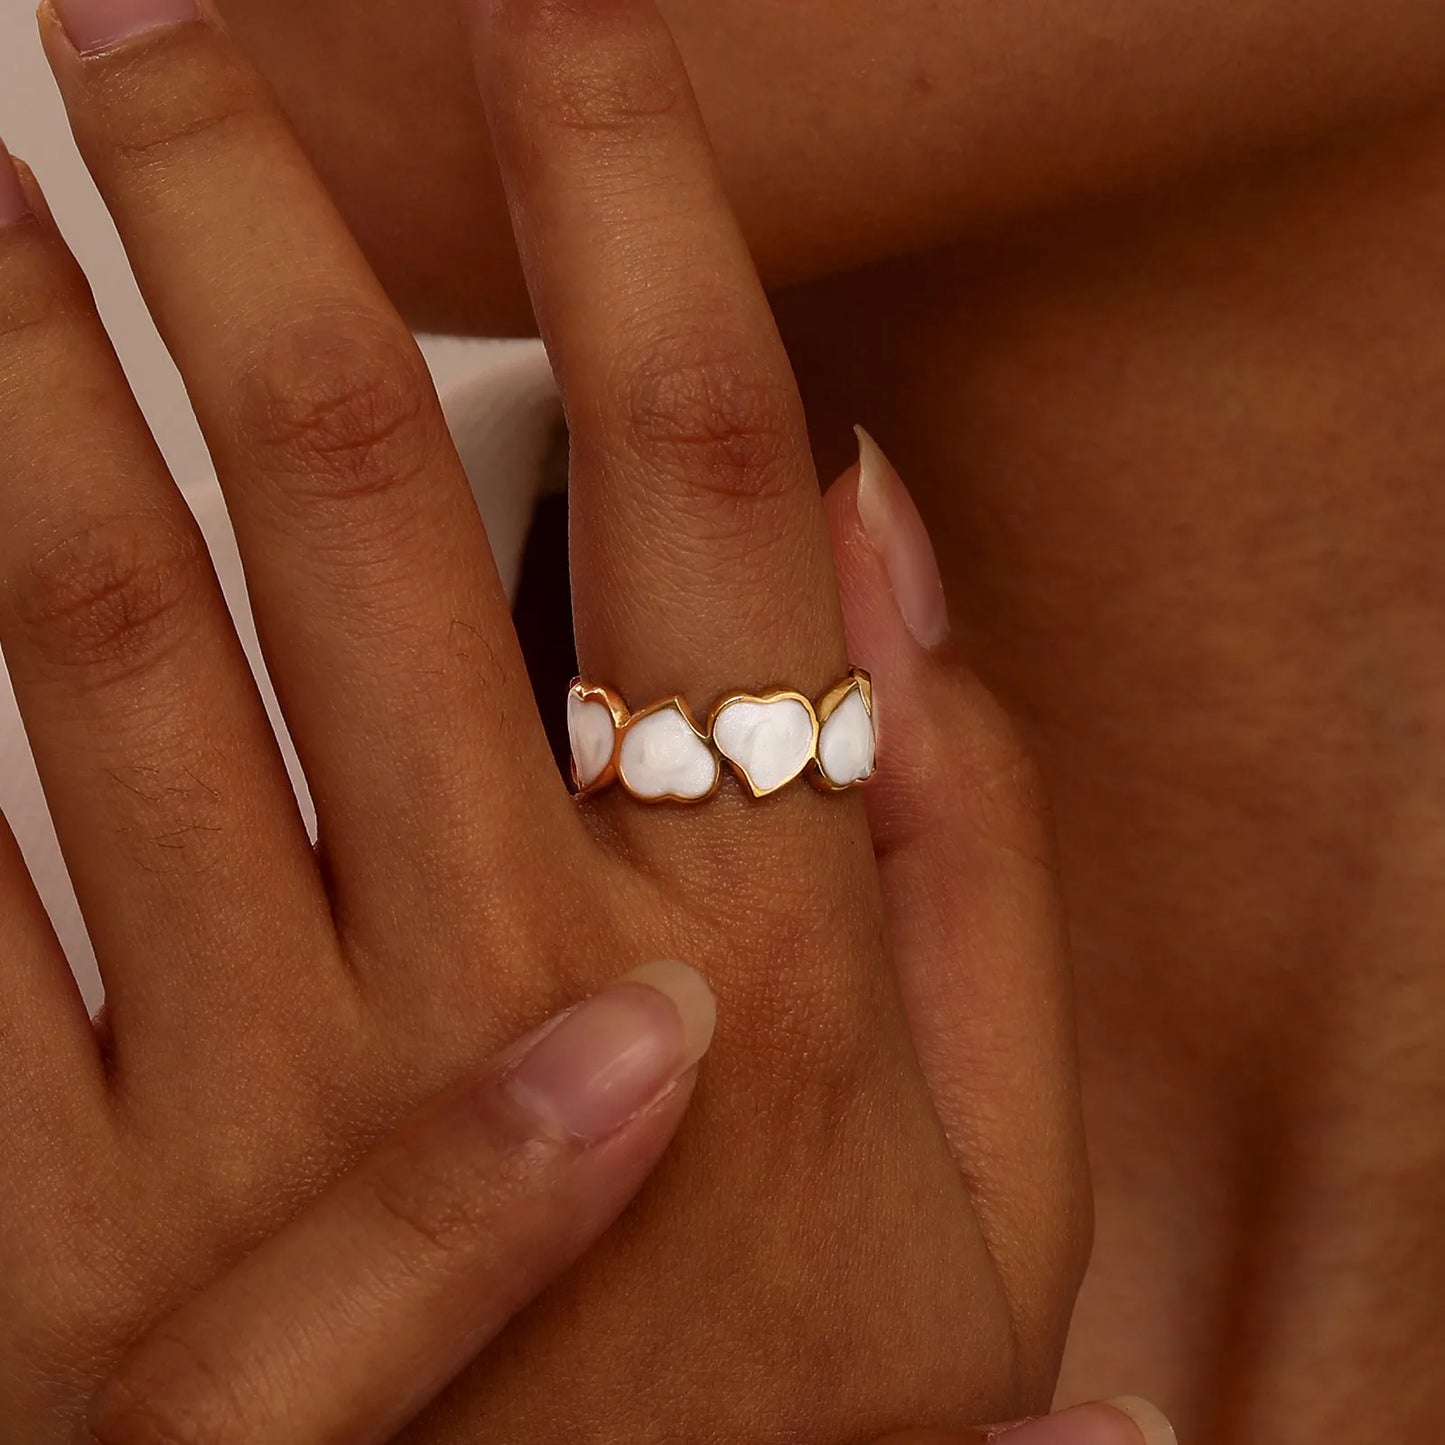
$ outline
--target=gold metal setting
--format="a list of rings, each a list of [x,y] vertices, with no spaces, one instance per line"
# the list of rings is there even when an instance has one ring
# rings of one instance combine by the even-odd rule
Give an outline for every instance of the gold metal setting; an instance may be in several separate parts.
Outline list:
[[[630,797],[637,801],[650,804],[671,802],[685,804],[703,803],[716,794],[721,782],[721,759],[712,745],[709,733],[699,726],[684,698],[678,694],[631,714],[619,729],[614,760],[617,780]],[[667,714],[676,714],[709,757],[712,767],[711,784],[705,791],[696,793],[672,791],[648,792],[640,789],[628,778],[624,755],[629,736],[639,736],[638,727],[649,720]]]
[[[815,762],[819,736],[819,718],[811,700],[801,693],[789,690],[775,690],[760,694],[738,692],[727,695],[716,704],[709,715],[707,732],[713,746],[741,783],[756,798],[768,797],[780,791],[804,773]],[[765,707],[788,702],[798,703],[805,709],[811,732],[806,752],[800,759],[797,766],[778,782],[765,786],[759,784],[742,761],[730,755],[719,742],[716,735],[717,724],[724,711],[735,704],[750,704]]]
[[[619,694],[609,687],[590,683],[579,678],[574,680],[569,691],[568,708],[569,731],[572,735],[573,743],[570,768],[573,789],[578,797],[587,797],[604,789],[617,779],[618,738],[630,715],[627,706]],[[575,708],[585,708],[592,705],[598,705],[606,708],[611,717],[613,730],[612,745],[600,772],[588,783],[584,783],[579,773],[577,754],[577,736],[573,726]]]
[[[721,784],[724,763],[753,799],[773,796],[804,775],[822,793],[843,793],[867,782],[876,768],[874,702],[871,676],[855,667],[816,702],[794,689],[730,692],[719,699],[708,713],[706,727],[700,726],[684,697],[674,694],[634,713],[616,690],[578,678],[570,687],[567,720],[572,744],[572,782],[577,797],[589,798],[616,784],[632,799],[645,803],[701,803],[715,796]],[[856,694],[869,722],[862,755],[867,770],[851,780],[835,781],[823,766],[829,720]],[[792,737],[783,736],[749,758],[748,746],[756,732],[731,739],[731,751],[723,748],[716,732],[728,709],[739,704],[766,709],[783,704],[797,704],[780,724],[792,726]],[[856,712],[838,722],[853,729],[852,741],[857,745],[859,720]],[[666,714],[679,720],[671,726],[653,721]],[[797,730],[800,717],[806,720],[804,734]]]
[[[876,771],[876,720],[871,674],[862,668],[850,668],[848,677],[837,684],[818,701],[817,712],[821,739],[822,729],[854,692],[859,694],[873,729],[875,748],[875,756],[867,775],[856,780],[839,784],[830,779],[823,767],[821,758],[815,754],[810,780],[814,787],[825,793],[847,792],[868,782]]]

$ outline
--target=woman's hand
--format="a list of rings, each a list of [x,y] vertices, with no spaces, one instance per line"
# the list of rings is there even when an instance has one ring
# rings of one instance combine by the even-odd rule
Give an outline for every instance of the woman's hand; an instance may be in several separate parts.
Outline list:
[[[683,1117],[716,1021],[713,1000],[701,978],[679,964],[647,966],[543,1027],[417,1112],[299,1217],[140,1340],[92,1401],[77,1436],[89,1445],[195,1442],[215,1445],[313,1445],[388,1440],[607,1228],[653,1167]]]
[[[697,976],[676,964],[643,969],[501,1056],[404,1124],[302,1214],[135,1344],[90,1404],[79,1436],[87,1443],[203,1440],[209,1445],[366,1445],[387,1440],[593,1240],[645,1175],[680,1120],[715,1019],[711,997]],[[1009,1426],[955,1433],[920,1431],[891,1436],[883,1445],[973,1445],[1008,1434],[1011,1445],[1174,1445],[1167,1421],[1141,1400],[1094,1404]]]
[[[84,286],[32,183],[0,232],[0,637],[108,991],[104,1028],[93,1030],[13,847],[0,856],[7,948],[0,1008],[0,1417],[6,1437],[37,1445],[66,1429],[125,1343],[297,1209],[427,1094],[628,959],[686,957],[719,988],[727,1022],[686,1136],[635,1214],[416,1425],[417,1439],[785,1439],[1012,1417],[1046,1405],[1087,1241],[1088,1211],[1065,960],[1045,822],[1017,743],[979,687],[945,655],[942,600],[920,524],[876,453],[833,494],[834,538],[847,562],[841,608],[828,526],[786,357],[722,193],[681,66],[650,0],[494,0],[480,17],[477,66],[539,315],[565,393],[573,439],[574,591],[583,668],[639,705],[682,691],[699,710],[727,691],[786,684],[817,698],[852,661],[875,670],[886,746],[870,809],[800,787],[758,804],[730,785],[706,807],[647,809],[612,791],[577,806],[552,767],[481,527],[418,353],[315,181],[268,94],[211,16],[187,20],[184,0],[56,0],[43,14],[46,43],[79,140],[201,419],[227,496],[267,657],[316,802],[321,837],[314,853],[196,530],[135,407]]]

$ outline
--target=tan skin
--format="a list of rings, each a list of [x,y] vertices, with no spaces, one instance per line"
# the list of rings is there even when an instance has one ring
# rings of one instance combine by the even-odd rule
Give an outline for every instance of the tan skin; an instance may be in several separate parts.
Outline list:
[[[903,462],[943,543],[949,583],[979,665],[1030,727],[1060,802],[1070,899],[1084,979],[1084,1039],[1103,1232],[1065,1392],[1149,1388],[1192,1429],[1228,1440],[1323,1439],[1368,1415],[1373,1429],[1409,1431],[1439,1417],[1429,1371],[1440,1174],[1429,1123],[1438,1093],[1438,987],[1427,947],[1435,824],[1429,757],[1434,558],[1430,291],[1412,276],[1428,268],[1433,147],[1427,119],[1387,131],[1386,117],[1426,103],[1442,46],[1436,12],[1402,4],[1389,16],[1348,12],[1345,29],[1263,7],[1210,17],[1152,15],[1085,49],[1073,24],[1024,23],[1002,51],[1044,33],[1037,93],[945,83],[952,27],[894,27],[919,37],[864,81],[791,9],[808,67],[772,43],[802,118],[847,116],[843,134],[762,108],[737,77],[753,74],[699,15],[675,14],[746,229],[772,281],[796,280],[1053,207],[1048,226],[776,298],[827,476],[841,469],[841,418],[870,419]],[[420,27],[413,8],[365,27],[310,5],[298,30],[239,16],[386,278],[416,319],[464,329],[524,324],[495,192],[471,172],[480,149],[448,14]],[[376,117],[376,61],[414,58],[416,40],[437,108],[399,107],[425,129],[389,128],[366,150],[348,116]],[[250,1140],[215,1180],[242,1234],[286,1213]],[[263,1142],[288,1167],[319,1121],[307,1108]],[[156,1257],[161,1292],[191,1277],[219,1242],[198,1237],[188,1263]],[[1314,136],[1316,157],[1242,167],[1242,153]],[[933,1331],[906,1350],[917,1391],[946,1335]],[[454,1025],[452,991],[420,1032],[440,1073],[437,1029]],[[1174,177],[1169,199],[1081,201]],[[398,207],[401,177],[447,205]],[[411,1082],[381,1089],[373,1120],[395,1110]],[[820,156],[780,149],[778,136],[819,137]],[[1236,169],[1205,182],[1177,179],[1232,159]],[[342,1155],[334,1136],[313,1164],[319,1177]],[[742,15],[734,36],[784,33]],[[1325,135],[1351,125],[1357,158]],[[921,153],[899,159],[899,135],[920,137]],[[906,93],[911,125],[884,124]],[[456,197],[479,197],[479,217],[459,216]],[[413,225],[424,214],[446,216],[436,236]],[[804,175],[809,206],[783,204]],[[476,265],[490,235],[496,271]],[[1196,258],[1181,296],[1181,253]],[[435,243],[465,235],[464,256]]]
[[[687,1109],[717,1012],[705,983],[679,963],[666,963],[632,974],[467,1074],[403,1123],[287,1224],[132,1344],[86,1408],[83,1445],[202,1440],[211,1445],[285,1441],[289,1445],[370,1445],[393,1437],[457,1373],[492,1346],[511,1319],[558,1279],[644,1181]],[[1005,1435],[1022,1445],[1163,1445],[1169,1429],[1141,1400],[1088,1403],[1050,1416],[958,1431],[914,1430],[890,1434],[880,1445],[984,1445]],[[419,1217],[448,1223],[436,1234],[413,1227]]]
[[[650,0],[490,0],[477,8],[476,80],[497,137],[528,280],[567,396],[580,659],[637,704],[680,689],[700,708],[746,679],[825,694],[855,649],[875,666],[894,744],[868,801],[798,785],[761,804],[732,780],[705,809],[645,808],[614,790],[579,804],[552,765],[473,499],[411,335],[368,269],[257,73],[210,12],[118,44],[85,34],[65,0],[41,11],[42,37],[76,134],[192,398],[225,491],[269,664],[315,799],[321,842],[313,851],[214,578],[33,176],[5,191],[0,253],[0,641],[108,992],[104,1028],[92,1028],[13,845],[0,833],[7,983],[0,1009],[0,1440],[120,1445],[275,1438],[253,1414],[286,1401],[248,1388],[197,1405],[185,1387],[220,1377],[190,1350],[163,1380],[82,1428],[89,1398],[134,1338],[276,1228],[434,1088],[631,963],[685,957],[713,980],[725,1017],[683,1140],[628,1221],[405,1432],[410,1440],[828,1440],[1013,1418],[1048,1406],[1091,1226],[1067,964],[1046,810],[1017,735],[937,627],[906,614],[870,525],[927,562],[927,540],[901,484],[881,457],[822,496],[796,387],[671,36]],[[380,1206],[434,1274],[490,1228],[482,1205],[456,1206],[430,1166],[392,1172]]]
[[[1030,731],[1057,806],[1077,963],[1099,1236],[1063,1382],[1066,1397],[1126,1386],[1151,1391],[1194,1438],[1263,1443],[1425,1430],[1445,1411],[1439,1356],[1445,1154],[1437,1129],[1445,1066],[1437,893],[1445,841],[1440,635],[1444,369],[1438,239],[1445,214],[1445,11],[1416,0],[1364,7],[1333,0],[1213,5],[891,6],[885,30],[870,6],[668,5],[746,229],[769,278],[826,477],[844,464],[848,422],[867,419],[896,455],[939,539],[955,615],[966,623],[971,656]],[[390,286],[419,323],[464,331],[526,327],[447,7],[347,6],[345,65],[334,61],[340,4],[231,0],[228,8],[260,55]],[[815,275],[922,250],[927,254],[828,282]],[[386,106],[424,73],[428,107]],[[413,201],[397,225],[396,185]]]

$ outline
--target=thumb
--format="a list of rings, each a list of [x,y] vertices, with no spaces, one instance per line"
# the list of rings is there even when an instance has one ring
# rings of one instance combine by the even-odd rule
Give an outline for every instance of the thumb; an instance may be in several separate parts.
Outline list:
[[[870,437],[860,431],[860,463],[831,487],[825,497],[851,655],[873,672],[880,730],[878,771],[866,795],[900,982],[916,1050],[942,1124],[970,1185],[981,1224],[1016,1305],[1035,1328],[1021,1333],[1058,1350],[1090,1243],[1091,1209],[1080,1112],[1071,989],[1050,825],[1037,772],[1007,716],[953,649],[942,582],[924,524],[898,475]],[[1057,1357],[1032,1362],[1052,1372]]]
[[[139,1340],[91,1402],[76,1442],[207,1441],[209,1445],[390,1440],[535,1298],[601,1236],[643,1184],[681,1122],[716,1019],[713,997],[700,976],[678,963],[653,963],[633,972],[557,1018],[452,1087],[399,1127],[293,1220]]]

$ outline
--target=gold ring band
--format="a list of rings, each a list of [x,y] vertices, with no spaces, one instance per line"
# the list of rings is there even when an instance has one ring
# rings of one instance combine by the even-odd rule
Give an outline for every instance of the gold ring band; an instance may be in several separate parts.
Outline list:
[[[822,792],[843,792],[868,781],[876,767],[876,729],[872,683],[868,672],[855,668],[816,702],[800,692],[780,688],[762,692],[733,692],[722,697],[708,712],[706,726],[700,725],[683,697],[674,695],[634,712],[615,689],[582,679],[574,680],[567,699],[573,787],[579,797],[589,797],[616,783],[633,799],[646,803],[707,801],[719,790],[725,764],[754,798],[769,797],[804,775]]]

